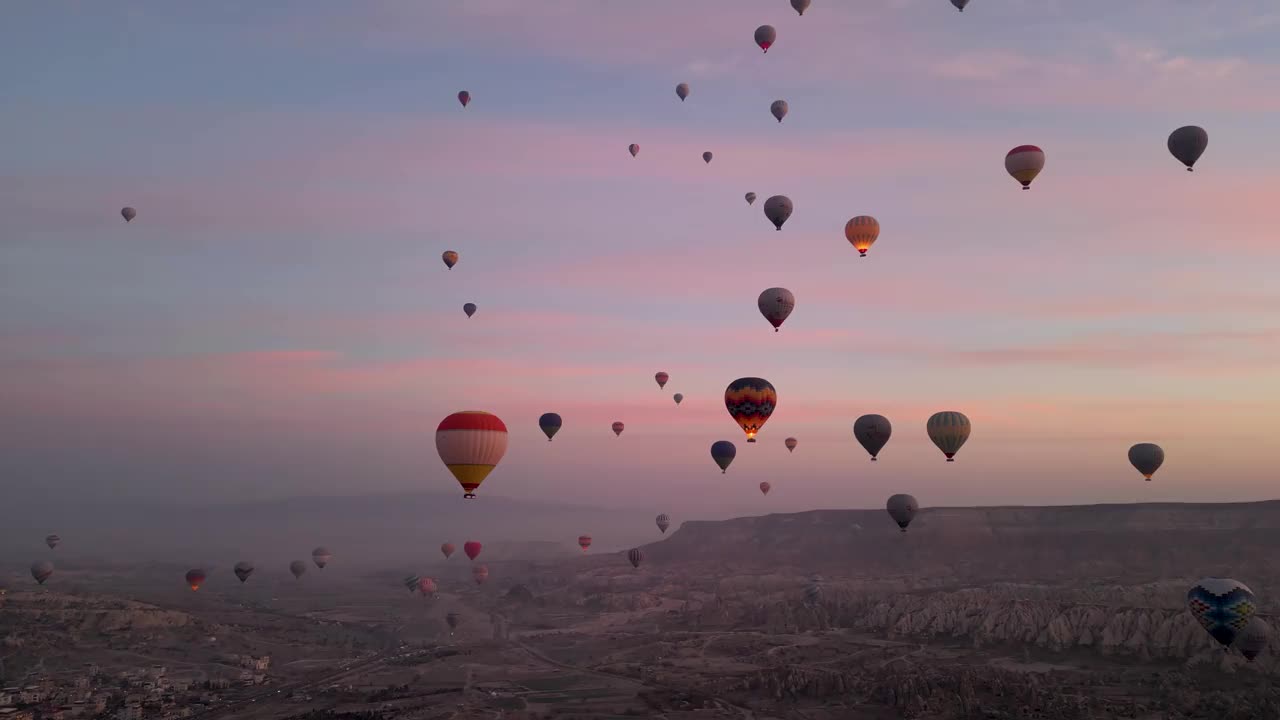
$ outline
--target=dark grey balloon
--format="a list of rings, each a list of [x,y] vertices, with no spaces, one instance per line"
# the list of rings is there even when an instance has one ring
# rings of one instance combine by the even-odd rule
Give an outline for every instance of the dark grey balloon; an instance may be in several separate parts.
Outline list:
[[[899,526],[902,532],[906,532],[908,526],[917,513],[919,508],[918,503],[913,496],[905,494],[895,494],[887,500],[886,508],[890,516]]]
[[[776,229],[780,231],[783,225],[792,214],[794,209],[793,203],[787,196],[777,195],[767,199],[764,205],[764,212],[767,218],[774,224]]]
[[[866,449],[871,456],[871,461],[876,461],[878,454],[888,442],[891,436],[892,428],[890,421],[882,415],[874,414],[867,414],[858,418],[853,425],[853,432],[857,441]]]
[[[963,12],[964,8],[969,4],[969,0],[951,0],[951,3],[956,7],[958,11]]]
[[[676,87],[676,93],[682,102],[689,96],[690,92],[689,84],[681,82]]]
[[[466,315],[469,317],[473,316],[477,309],[477,306],[473,303],[465,303],[463,308]]]
[[[1167,143],[1168,149],[1173,156],[1185,165],[1188,171],[1192,171],[1194,165],[1206,149],[1208,140],[1207,132],[1199,126],[1184,126],[1177,129],[1170,134]]]

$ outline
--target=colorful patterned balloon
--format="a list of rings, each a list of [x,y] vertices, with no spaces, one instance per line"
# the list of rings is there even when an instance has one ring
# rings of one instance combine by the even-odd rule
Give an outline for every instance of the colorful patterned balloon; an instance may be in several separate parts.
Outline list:
[[[758,432],[767,421],[777,405],[777,395],[774,386],[762,378],[749,377],[736,379],[725,390],[725,402],[728,412],[743,430],[747,437],[747,442],[754,443]]]
[[[955,411],[944,411],[933,414],[927,422],[927,433],[936,446],[943,452],[948,462],[954,462],[954,456],[966,442],[971,432],[971,425],[969,419],[962,413]]]
[[[1210,578],[1202,579],[1187,592],[1187,602],[1190,612],[1212,637],[1224,646],[1230,646],[1244,630],[1257,608],[1256,600],[1251,590],[1244,584],[1229,578]]]
[[[508,431],[503,421],[493,414],[482,411],[464,411],[451,414],[443,420],[437,428],[436,445],[441,459],[450,470],[464,490],[464,498],[472,499],[476,497],[474,492],[500,461],[505,453],[508,443]]]

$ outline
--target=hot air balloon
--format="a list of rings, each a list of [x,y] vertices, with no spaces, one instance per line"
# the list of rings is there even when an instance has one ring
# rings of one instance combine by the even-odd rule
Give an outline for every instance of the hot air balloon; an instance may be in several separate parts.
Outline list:
[[[1008,173],[1015,179],[1020,182],[1024,190],[1029,189],[1030,184],[1044,167],[1045,159],[1044,153],[1039,147],[1032,145],[1021,145],[1010,150],[1005,159],[1005,166]]]
[[[54,573],[54,567],[52,563],[48,561],[38,561],[31,564],[30,571],[32,576],[38,584],[43,585],[48,578]]]
[[[204,569],[195,568],[188,571],[185,576],[186,582],[192,591],[197,591],[205,580],[206,576]]]
[[[1158,445],[1151,443],[1140,443],[1132,446],[1128,452],[1129,461],[1144,477],[1148,481],[1152,480],[1152,475],[1160,468],[1165,458],[1164,450]]]
[[[303,574],[305,574],[307,566],[302,560],[295,560],[290,563],[289,568],[290,571],[296,579],[300,579]]]
[[[420,577],[418,580],[416,589],[425,597],[429,597],[437,592],[437,584],[433,578],[427,577]]]
[[[780,124],[789,111],[789,104],[784,100],[775,100],[770,107],[771,114],[772,114]]]
[[[1256,600],[1251,590],[1245,585],[1233,579],[1208,577],[1202,579],[1188,591],[1187,602],[1190,612],[1212,637],[1226,648],[1231,645],[1244,630],[1257,609]]]
[[[846,239],[859,251],[861,257],[865,257],[867,252],[876,241],[880,232],[880,226],[877,220],[873,217],[865,215],[861,215],[852,218],[847,222],[844,230]]]
[[[656,517],[655,522],[660,531],[665,534],[670,524],[670,520],[667,514],[660,514]]]
[[[239,561],[234,566],[233,571],[236,576],[243,584],[253,572],[254,568],[253,564],[247,561]]]
[[[1185,165],[1188,172],[1192,171],[1194,165],[1206,149],[1208,140],[1207,132],[1199,126],[1183,126],[1172,132],[1168,138],[1167,145],[1169,152],[1177,159]]]
[[[591,544],[592,540],[591,535],[580,535],[578,538],[578,543],[584,553],[587,551]]]
[[[917,513],[919,508],[918,503],[913,496],[905,494],[895,494],[889,498],[886,504],[887,512],[898,525],[903,533],[907,532],[907,528]]]
[[[321,546],[314,549],[312,555],[313,561],[319,569],[323,569],[332,558],[332,553],[326,548]]]
[[[1244,657],[1250,662],[1265,649],[1268,644],[1271,630],[1267,623],[1255,615],[1251,617],[1244,630],[1235,643]]]
[[[137,212],[134,208],[130,207],[124,207],[121,211],[122,216],[128,223],[137,216]]]
[[[464,304],[463,308],[465,313],[468,317],[472,317],[475,313],[478,307],[473,303],[469,302]]]
[[[747,192],[745,195],[745,199],[749,206],[753,204],[757,197],[756,193],[752,192]]]
[[[710,163],[714,155],[709,151],[707,151],[702,154],[702,159],[703,157],[705,163]]]
[[[60,535],[55,534],[51,534],[45,537],[45,541],[47,545],[50,549],[54,549],[61,541]]]
[[[759,488],[763,495],[767,495],[771,489],[771,484],[766,481],[759,483]]]
[[[457,263],[459,256],[456,251],[449,250],[444,252],[442,256],[443,261],[450,270]]]
[[[469,559],[473,561],[477,558],[482,549],[482,543],[475,541],[468,541],[464,543],[464,552]]]
[[[555,434],[559,431],[562,426],[562,418],[556,413],[547,412],[540,416],[539,421],[539,426],[550,442]]]
[[[785,439],[784,443],[789,452],[793,452],[798,444],[798,440],[793,437],[789,437]]]
[[[673,398],[674,402],[678,405],[682,402],[684,396],[680,393],[674,393]]]
[[[733,443],[725,440],[713,442],[710,450],[713,460],[722,470],[722,474],[727,472],[727,468],[732,462],[736,455],[736,448]]]
[[[661,371],[655,374],[654,378],[660,388],[664,388],[669,379],[668,373]]]
[[[644,556],[641,550],[637,548],[633,548],[628,553],[628,559],[634,568],[638,568],[642,561]]]
[[[676,87],[676,94],[682,102],[689,96],[690,92],[689,84],[681,82]]]
[[[775,287],[762,291],[758,297],[758,308],[760,312],[775,328],[775,332],[779,331],[781,325],[793,311],[795,306],[795,297],[787,288]]]
[[[791,6],[797,11],[800,16],[803,16],[805,10],[809,8],[812,0],[791,0]]]
[[[748,443],[754,443],[758,432],[767,421],[776,407],[777,403],[776,389],[767,380],[753,377],[735,379],[725,390],[725,404],[730,415],[746,434]]]
[[[460,621],[460,616],[455,612],[450,611],[446,616],[446,621],[451,629],[451,636],[452,634],[452,630],[455,630]]]
[[[469,92],[465,90],[458,92],[457,97],[459,101],[464,108],[467,107],[471,99],[471,96]]]
[[[963,12],[964,8],[966,7],[970,0],[951,0],[951,3],[956,7],[958,11]]]
[[[927,421],[927,432],[931,440],[944,454],[948,462],[954,462],[954,456],[966,442],[970,434],[971,426],[969,419],[962,413],[954,411],[944,411],[933,414]]]
[[[766,53],[776,39],[776,32],[775,28],[769,25],[762,25],[755,30],[754,39],[757,45]]]
[[[794,207],[792,201],[787,196],[777,195],[767,199],[764,205],[764,213],[769,221],[775,225],[776,230],[780,231],[783,225],[793,213]]]
[[[640,145],[633,143],[628,146],[629,153],[634,157],[637,156],[640,149]]]
[[[889,420],[883,416],[875,414],[869,414],[858,417],[853,426],[853,432],[856,439],[869,453],[872,461],[876,461],[878,453],[890,439],[892,429]]]
[[[472,570],[474,582],[478,585],[484,584],[488,578],[489,572],[486,565],[473,566]]]
[[[625,427],[624,423],[619,421],[615,421],[612,425],[612,430],[616,436],[620,436],[623,431]]]
[[[464,411],[454,413],[443,419],[437,429],[436,444],[439,455],[464,490],[464,498],[471,499],[476,498],[474,492],[501,460],[507,448],[508,436],[506,425],[496,415],[482,411]]]
[[[404,578],[403,583],[410,593],[419,591],[421,578],[415,575],[409,575]]]
[[[457,549],[452,543],[446,542],[441,545],[441,551],[447,561],[455,551]]]

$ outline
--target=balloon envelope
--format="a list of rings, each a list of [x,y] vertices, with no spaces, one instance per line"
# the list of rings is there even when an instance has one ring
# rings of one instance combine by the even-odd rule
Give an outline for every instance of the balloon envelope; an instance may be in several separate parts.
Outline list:
[[[186,582],[193,591],[197,591],[206,578],[205,570],[199,569],[191,569],[186,573],[185,578]]]
[[[707,151],[702,154],[702,157],[706,163],[710,163],[714,155],[709,151]]]
[[[875,414],[867,414],[858,418],[853,425],[853,432],[857,441],[866,449],[871,456],[872,461],[876,460],[878,454],[890,439],[892,428],[888,419],[881,415]]]
[[[469,559],[473,561],[477,558],[482,549],[482,543],[475,541],[468,541],[464,543],[464,552]]]
[[[1256,600],[1251,590],[1245,585],[1233,579],[1211,577],[1202,579],[1188,591],[1187,602],[1190,612],[1212,637],[1224,646],[1230,646],[1244,630],[1257,608]]]
[[[122,216],[128,223],[137,216],[137,212],[134,208],[130,207],[124,207],[121,211]]]
[[[688,84],[681,82],[676,87],[676,93],[682,102],[690,95],[690,88]]]
[[[895,494],[888,499],[886,506],[889,515],[899,526],[902,532],[906,532],[907,527],[918,512],[918,503],[913,496],[905,494]]]
[[[1256,615],[1251,617],[1243,632],[1234,644],[1245,658],[1251,661],[1267,647],[1271,631],[1269,625]]]
[[[234,573],[241,582],[245,582],[254,570],[254,566],[249,561],[240,561],[235,564],[233,571]]]
[[[789,111],[789,104],[784,100],[775,100],[770,107],[771,114],[772,114],[780,124]]]
[[[798,444],[798,440],[793,437],[789,437],[783,442],[788,450],[793,452]]]
[[[450,611],[446,616],[446,621],[451,629],[455,629],[459,623],[461,618],[457,613]]]
[[[764,205],[764,213],[769,221],[775,225],[776,230],[780,231],[783,225],[793,213],[794,206],[790,198],[780,195],[776,195],[767,199]]]
[[[430,596],[436,593],[437,589],[437,585],[434,579],[429,577],[421,577],[423,578],[418,578],[417,589],[423,596]]]
[[[61,538],[56,534],[51,534],[45,537],[45,541],[47,545],[50,549],[54,549],[61,542]]]
[[[673,398],[674,402],[678,405],[682,402],[684,396],[680,393],[674,393]]]
[[[867,252],[876,241],[880,232],[880,225],[873,216],[861,215],[851,218],[845,225],[845,237],[859,252],[861,257],[865,257]]]
[[[777,405],[776,389],[765,379],[753,377],[736,379],[725,390],[725,401],[726,409],[734,420],[743,430],[747,437],[747,442],[755,442],[757,433],[771,416]]]
[[[625,428],[625,424],[619,421],[615,421],[611,427],[616,436],[620,436]]]
[[[455,552],[456,548],[452,543],[446,542],[441,545],[441,551],[445,558],[449,559],[451,555]]]
[[[771,489],[771,485],[768,481],[759,483],[759,488],[763,495],[767,495]]]
[[[540,416],[539,421],[539,426],[550,442],[554,435],[559,431],[562,426],[562,418],[556,413],[548,412]]]
[[[668,373],[662,371],[658,371],[654,376],[655,380],[660,388],[664,388],[669,379]]]
[[[644,556],[642,552],[637,547],[628,551],[628,559],[634,568],[638,568],[642,561]]]
[[[1144,477],[1147,481],[1151,481],[1153,474],[1163,465],[1165,454],[1161,447],[1152,443],[1140,443],[1132,446],[1128,452],[1129,461]]]
[[[954,460],[954,456],[966,442],[970,434],[971,426],[969,419],[962,413],[955,411],[942,411],[931,416],[927,423],[927,433],[936,446],[942,451],[949,462]]]
[[[668,514],[660,514],[656,517],[655,522],[660,531],[665,534],[670,524],[670,520]]]
[[[721,440],[712,444],[710,451],[714,462],[722,469],[722,473],[727,472],[727,468],[736,456],[736,447],[732,442]]]
[[[464,304],[463,308],[465,314],[469,317],[473,316],[477,309],[477,306],[473,303],[468,302]]]
[[[295,579],[299,579],[306,571],[307,566],[302,560],[295,560],[290,563],[289,568]]]
[[[966,7],[970,0],[951,0],[951,2],[959,11],[963,12],[964,8]]]
[[[1005,159],[1005,166],[1008,173],[1016,180],[1020,182],[1024,190],[1029,189],[1030,184],[1044,167],[1045,159],[1044,153],[1039,147],[1032,145],[1021,145],[1010,150]]]
[[[488,579],[489,573],[487,566],[482,565],[478,565],[472,568],[474,582],[478,585],[482,585]]]
[[[312,555],[314,561],[318,568],[323,569],[332,558],[332,553],[326,548],[322,546],[314,549]]]
[[[791,6],[797,11],[799,15],[803,16],[805,10],[809,8],[812,0],[791,0]]]
[[[756,192],[749,192],[745,194],[745,199],[749,206],[753,204],[757,197]]]
[[[582,535],[578,537],[578,543],[581,548],[584,552],[590,547],[592,540],[591,536],[587,535]]]
[[[490,413],[482,411],[464,411],[451,414],[441,421],[436,431],[436,446],[441,459],[464,490],[464,498],[473,499],[475,491],[500,461],[505,453],[508,442],[507,428],[501,419]]]
[[[762,25],[755,30],[754,39],[756,43],[766,54],[768,50],[776,40],[776,29],[769,25]]]
[[[760,312],[773,326],[776,333],[795,308],[795,298],[791,291],[785,288],[775,287],[762,291],[758,297],[758,308]]]
[[[628,146],[629,153],[634,157],[637,156],[640,148],[638,144],[633,143]]]
[[[459,256],[457,252],[449,250],[451,251],[445,251],[442,255],[442,260],[450,270],[457,263]]]
[[[471,99],[471,96],[469,92],[464,90],[458,93],[457,97],[459,101],[464,108],[468,105]]]
[[[48,561],[37,561],[32,564],[30,568],[31,575],[39,584],[43,585],[46,580],[54,573],[54,567],[52,563]]]
[[[1206,149],[1208,140],[1207,132],[1199,126],[1185,126],[1177,129],[1171,133],[1167,141],[1167,148],[1173,156],[1185,165],[1188,171],[1192,171],[1194,165]]]

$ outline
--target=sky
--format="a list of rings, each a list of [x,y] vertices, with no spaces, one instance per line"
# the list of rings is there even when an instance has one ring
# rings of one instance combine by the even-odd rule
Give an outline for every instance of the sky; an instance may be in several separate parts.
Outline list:
[[[945,0],[815,1],[802,18],[783,0],[441,0],[279,3],[27,2],[8,7],[0,34],[0,475],[27,496],[233,502],[312,495],[460,491],[435,452],[434,427],[454,410],[491,410],[508,424],[511,447],[479,495],[656,508],[698,516],[881,505],[889,493],[912,492],[924,506],[1262,499],[1275,497],[1271,456],[1280,377],[1275,190],[1280,179],[1280,12],[1272,0],[974,0],[962,15]],[[779,408],[751,446],[723,407],[724,386],[740,376],[764,376],[778,388]],[[927,441],[924,421],[939,409],[965,412],[974,432],[953,464]],[[1190,174],[1164,148],[1170,130],[1190,123],[1208,129],[1209,149]],[[1046,169],[1025,193],[1001,166],[1008,149],[1029,142],[1046,150]],[[851,423],[864,412],[887,415],[895,433],[875,465],[852,437]],[[755,308],[760,290],[787,286],[798,306],[777,334]],[[882,234],[865,260],[843,238],[845,220],[864,213],[880,219]],[[1168,460],[1150,484],[1126,463],[1128,446],[1157,441]],[[785,193],[797,209],[780,233],[762,215],[763,200]],[[740,449],[727,475],[713,465],[708,446],[726,438]],[[536,426],[542,412],[560,412],[565,426],[550,444]],[[761,54],[751,36],[765,22],[778,28],[775,47]],[[791,104],[781,125],[768,112],[775,98]],[[439,256],[450,248],[462,259],[449,271]]]

